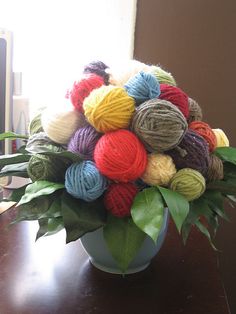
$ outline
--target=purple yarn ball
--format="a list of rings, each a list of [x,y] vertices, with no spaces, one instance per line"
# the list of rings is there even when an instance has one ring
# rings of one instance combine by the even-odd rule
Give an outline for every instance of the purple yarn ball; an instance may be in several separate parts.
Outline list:
[[[91,125],[88,125],[84,127],[77,130],[72,137],[68,145],[68,150],[72,152],[80,155],[83,159],[88,160],[93,160],[93,155],[95,147],[97,142],[101,136],[101,134],[96,131]]]
[[[179,145],[175,148],[166,152],[167,154],[171,156],[177,169],[191,168],[200,172],[204,177],[208,169],[209,163],[209,151],[207,142],[199,135],[195,132],[191,130],[188,130]]]
[[[92,73],[97,74],[97,75],[102,77],[105,85],[109,85],[109,75],[105,70],[109,68],[108,66],[101,61],[94,61],[88,64],[84,67],[83,73],[87,74],[88,73]]]

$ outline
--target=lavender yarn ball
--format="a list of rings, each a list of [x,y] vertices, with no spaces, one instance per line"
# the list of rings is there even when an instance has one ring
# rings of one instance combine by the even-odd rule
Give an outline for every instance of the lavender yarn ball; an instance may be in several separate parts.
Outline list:
[[[81,199],[88,202],[95,200],[101,196],[107,187],[108,183],[106,177],[102,176],[96,167],[95,163],[91,161],[84,161],[80,163],[74,163],[67,169],[65,177],[65,187],[68,193],[77,198]]]
[[[147,101],[136,108],[136,111],[133,116],[131,124],[131,129],[139,138],[145,146],[149,152],[163,152],[171,149],[177,146],[181,141],[188,127],[187,122],[181,111],[177,107],[171,103],[167,101],[158,99],[153,99],[148,101]]]
[[[96,144],[102,134],[98,133],[91,125],[88,125],[84,127],[77,130],[71,138],[68,146],[68,150],[81,156],[83,159],[88,160],[93,160],[93,155]]]
[[[139,104],[144,102],[150,99],[157,98],[160,94],[160,86],[159,82],[155,76],[149,73],[144,73],[146,72],[141,71],[133,77],[129,79],[127,83],[124,86],[124,87],[129,95],[135,99],[136,104]]]
[[[109,67],[104,63],[101,61],[93,61],[85,66],[83,72],[85,74],[93,73],[97,75],[102,77],[105,85],[109,85],[109,75],[106,71]]]
[[[190,168],[196,170],[205,176],[208,169],[209,163],[209,151],[207,142],[199,135],[193,131],[189,129],[186,133],[181,142],[177,147],[165,153],[171,156],[177,169]]]

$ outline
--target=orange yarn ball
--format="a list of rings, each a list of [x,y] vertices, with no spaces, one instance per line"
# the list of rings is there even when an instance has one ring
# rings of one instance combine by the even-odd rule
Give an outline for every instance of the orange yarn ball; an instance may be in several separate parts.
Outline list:
[[[208,144],[210,153],[211,152],[214,151],[217,145],[217,141],[216,136],[211,128],[207,123],[200,121],[194,121],[189,124],[189,128],[193,130],[205,139]]]
[[[147,153],[144,146],[136,136],[131,132],[127,130],[121,129],[116,131],[110,132],[107,133],[100,138],[96,145],[94,153],[94,159],[97,167],[102,174],[113,180],[121,182],[127,182],[135,180],[141,176],[144,172],[147,164]]]

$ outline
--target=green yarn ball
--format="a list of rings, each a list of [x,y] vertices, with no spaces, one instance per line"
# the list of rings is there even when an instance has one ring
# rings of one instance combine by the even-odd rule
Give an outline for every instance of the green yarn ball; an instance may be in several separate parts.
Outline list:
[[[30,158],[27,170],[28,174],[30,178],[33,182],[40,180],[44,180],[54,182],[64,182],[65,180],[65,173],[67,169],[71,164],[72,162],[65,158],[58,158],[40,154],[35,154],[37,155],[34,155]]]
[[[41,114],[42,116],[41,112],[35,116],[31,121],[29,125],[29,134],[32,135],[37,133],[42,132],[44,131],[42,126],[41,119]]]
[[[189,168],[185,168],[180,170],[172,177],[170,184],[170,189],[171,189],[181,194],[186,197],[187,200],[190,201],[199,198],[204,192],[206,187],[206,183],[204,178],[201,174],[201,173],[195,170]]]
[[[152,69],[151,74],[153,74],[158,80],[160,84],[166,84],[174,86],[177,86],[177,84],[174,78],[171,73],[168,72],[162,69],[161,67],[157,66],[153,66]]]

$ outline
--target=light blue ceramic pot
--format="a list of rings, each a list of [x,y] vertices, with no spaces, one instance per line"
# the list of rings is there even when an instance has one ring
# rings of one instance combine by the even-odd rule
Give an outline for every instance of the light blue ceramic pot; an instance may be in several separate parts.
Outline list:
[[[93,232],[88,233],[80,239],[82,245],[89,256],[90,262],[97,268],[103,271],[116,274],[122,274],[117,265],[115,261],[108,250],[106,243],[103,236],[103,227]],[[165,209],[164,215],[164,219],[162,227],[156,245],[151,238],[147,236],[142,245],[139,251],[134,259],[129,266],[128,271],[127,269],[126,274],[130,274],[138,272],[143,270],[148,267],[150,263],[152,258],[157,254],[161,247],[165,239],[168,227],[169,217],[168,209]]]

